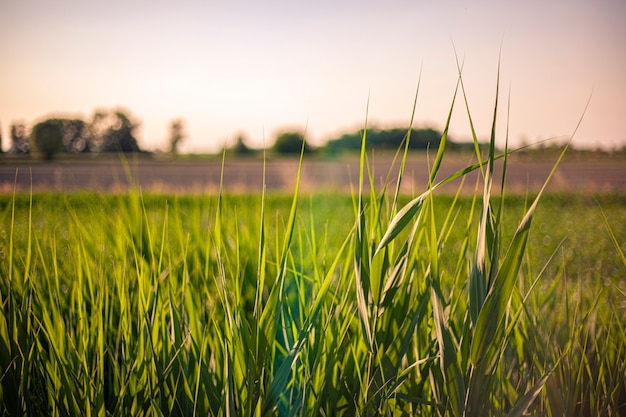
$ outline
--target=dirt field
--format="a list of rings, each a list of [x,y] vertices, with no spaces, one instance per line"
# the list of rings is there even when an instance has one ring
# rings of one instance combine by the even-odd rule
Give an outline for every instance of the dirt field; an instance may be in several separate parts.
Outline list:
[[[128,188],[131,182],[139,184],[144,191],[155,191],[185,193],[217,192],[220,183],[221,161],[217,159],[161,160],[151,158],[131,159],[127,166],[116,159],[96,159],[88,157],[79,159],[48,162],[2,156],[0,160],[0,193],[11,193],[17,183],[17,190],[29,190],[31,182],[34,191],[56,191],[60,192],[82,190],[107,191],[122,191]],[[626,192],[626,161],[622,158],[586,158],[575,157],[564,159],[549,187],[549,191],[600,192]],[[358,156],[334,160],[304,159],[301,189],[308,191],[324,190],[347,192],[358,187],[359,169]],[[517,157],[510,160],[507,169],[507,191],[515,192],[535,191],[539,189],[552,168],[555,158],[531,159],[527,157]],[[226,159],[224,171],[224,187],[227,192],[261,192],[263,183],[263,161],[258,159]],[[297,159],[269,159],[266,165],[266,182],[268,190],[290,192],[295,184],[297,169]],[[403,191],[410,194],[421,192],[427,187],[428,175],[428,163],[424,154],[411,155],[407,163]],[[444,158],[438,178],[442,179],[470,163],[470,157],[453,154]],[[377,185],[383,182],[392,164],[392,157],[387,154],[370,159]],[[467,177],[464,190],[472,191],[475,185],[476,174]],[[450,192],[455,191],[461,182],[456,181],[444,188]],[[495,179],[499,181],[502,167],[499,163]],[[396,166],[391,177],[395,182]]]

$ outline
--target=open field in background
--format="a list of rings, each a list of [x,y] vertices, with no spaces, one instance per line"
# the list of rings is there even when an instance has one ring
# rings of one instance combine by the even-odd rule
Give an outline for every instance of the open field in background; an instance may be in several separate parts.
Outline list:
[[[31,178],[34,191],[52,191],[59,192],[83,190],[104,191],[120,191],[128,188],[129,176],[141,186],[144,191],[173,192],[180,193],[217,192],[221,175],[221,161],[219,157],[211,159],[165,160],[131,157],[126,165],[115,158],[91,158],[86,155],[74,159],[51,162],[0,158],[0,192],[11,193],[17,180],[18,190],[25,191],[30,190]],[[547,190],[582,193],[609,192],[626,192],[626,157],[570,157],[566,156]],[[301,188],[307,191],[332,191],[349,192],[359,180],[359,160],[357,155],[344,157],[335,160],[308,158],[303,163]],[[507,171],[506,189],[515,193],[536,192],[546,179],[557,157],[536,157],[512,155]],[[230,192],[260,192],[262,185],[263,161],[258,158],[226,158],[224,173],[224,188]],[[266,164],[266,182],[268,190],[290,192],[294,187],[298,164],[297,158],[269,159]],[[416,194],[427,188],[429,169],[427,155],[423,153],[411,153],[408,157],[403,189],[404,194]],[[441,176],[447,176],[472,163],[472,155],[451,152],[444,158],[440,170]],[[370,161],[378,186],[384,181],[393,161],[393,155],[387,153],[371,154]],[[476,173],[466,177],[467,191],[474,192]],[[459,184],[454,182],[443,189],[453,193]],[[500,165],[496,163],[496,177],[500,176]],[[397,166],[392,169],[393,174],[398,173]]]

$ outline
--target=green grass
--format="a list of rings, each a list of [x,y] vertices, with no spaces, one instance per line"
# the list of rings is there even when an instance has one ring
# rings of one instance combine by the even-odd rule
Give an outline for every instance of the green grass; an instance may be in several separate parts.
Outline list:
[[[297,178],[293,195],[233,195],[183,196],[142,194],[137,188],[126,194],[17,194],[0,198],[0,405],[3,415],[422,415],[443,416],[526,415],[615,415],[626,412],[626,282],[624,195],[508,195],[493,175],[495,163],[508,164],[508,152],[495,154],[495,124],[487,156],[476,145],[477,164],[444,180],[437,173],[445,152],[447,128],[432,162],[430,187],[414,197],[399,194],[408,147],[399,150],[398,181],[374,190],[363,137],[360,177],[352,195],[324,194],[301,195]],[[482,180],[473,196],[439,194],[439,185],[455,179],[461,182],[468,171],[480,171]]]
[[[351,196],[317,194],[300,197],[292,238],[285,255],[284,243],[289,227],[290,198],[285,196],[222,196],[219,234],[216,230],[217,196],[131,195],[45,194],[27,195],[1,197],[0,265],[2,304],[2,408],[11,414],[81,414],[80,409],[124,415],[157,412],[167,414],[225,414],[228,406],[237,415],[255,412],[296,414],[417,413],[454,415],[440,355],[448,345],[467,390],[473,389],[467,351],[468,280],[481,202],[471,197],[436,196],[418,224],[429,224],[434,215],[433,231],[413,231],[414,246],[403,250],[407,257],[388,261],[385,292],[371,282],[367,309],[371,336],[366,336],[359,319],[352,250],[344,244],[354,241],[354,210]],[[624,402],[624,377],[626,288],[623,279],[625,268],[603,220],[603,213],[620,243],[626,239],[624,196],[545,195],[536,213],[531,239],[506,315],[508,333],[497,348],[497,362],[481,397],[492,412],[502,414],[550,370],[548,381],[533,406],[535,411],[555,415],[575,415],[586,406],[594,414]],[[525,197],[510,196],[505,201],[506,214],[501,222],[502,240],[508,243],[527,204]],[[440,302],[445,338],[438,343],[433,303]],[[439,259],[437,284],[429,280],[432,244]],[[260,246],[263,203],[265,242]],[[258,289],[260,275],[265,285]]]

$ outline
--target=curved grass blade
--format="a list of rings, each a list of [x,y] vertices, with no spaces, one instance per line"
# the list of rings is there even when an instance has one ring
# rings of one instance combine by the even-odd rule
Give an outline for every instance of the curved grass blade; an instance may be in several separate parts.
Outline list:
[[[487,223],[491,216],[491,194],[495,152],[495,135],[497,115],[500,68],[498,64],[495,100],[489,151],[488,168],[484,174],[483,206],[481,213],[479,227],[477,233],[477,240],[475,257],[470,276],[469,285],[470,318],[475,324],[485,299],[488,288],[488,277],[486,259],[487,255],[488,223]],[[480,161],[478,142],[474,131],[464,86],[462,85],[463,94],[472,131],[477,154]],[[491,263],[493,269],[497,264]]]
[[[507,415],[507,417],[522,417],[525,413],[528,408],[536,398],[547,381],[552,373],[548,373],[543,377],[528,391],[518,400],[514,406]]]
[[[533,214],[537,206],[541,193],[539,193],[515,232],[513,239],[493,284],[477,317],[474,336],[471,346],[471,362],[476,365],[489,351],[491,356],[495,354],[492,349],[495,344],[493,339],[498,329],[502,326],[511,294],[519,271],[525,250]],[[491,358],[486,358],[490,362]]]
[[[405,145],[402,159],[397,181],[396,188],[394,195],[393,201],[392,208],[391,212],[395,214],[396,209],[402,181],[404,174],[406,162],[407,157],[409,150],[411,135],[413,128],[414,119],[415,115],[417,102],[421,81],[421,68],[420,70],[420,74],[418,78],[418,83],[416,89],[411,116],[409,124],[409,128],[405,140]]]

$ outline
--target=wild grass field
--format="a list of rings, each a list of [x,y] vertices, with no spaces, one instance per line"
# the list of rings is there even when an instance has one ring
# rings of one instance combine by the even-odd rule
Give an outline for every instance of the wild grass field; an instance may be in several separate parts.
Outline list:
[[[491,227],[481,222],[482,197],[432,196],[395,240],[380,252],[375,251],[396,209],[410,205],[407,197],[395,199],[377,194],[366,196],[359,216],[357,196],[317,193],[294,198],[281,194],[183,196],[134,193],[123,194],[19,194],[0,197],[1,314],[0,319],[1,402],[4,415],[378,415],[523,415],[620,415],[626,405],[626,288],[623,243],[626,239],[625,195],[545,194],[536,210],[526,249],[515,248],[520,235],[514,233],[532,201],[530,196],[492,197]],[[476,299],[472,282],[484,284]],[[506,289],[497,286],[506,275]]]
[[[482,155],[476,141],[476,162],[448,176],[439,172],[445,153],[446,132],[429,167],[428,185],[412,194],[401,193],[408,147],[400,150],[398,172],[379,185],[368,161],[365,130],[355,188],[350,194],[301,191],[302,155],[295,175],[293,194],[269,193],[263,187],[255,194],[232,195],[220,190],[210,195],[150,194],[136,187],[125,193],[16,193],[0,195],[0,404],[2,415],[112,415],[116,416],[207,415],[282,415],[569,416],[624,415],[626,411],[626,266],[626,194],[529,193],[511,194],[499,183],[506,174],[509,152],[495,154],[495,115],[488,155]],[[473,194],[441,192],[444,184],[462,184],[472,171],[479,180]],[[565,153],[554,160],[555,170]]]

